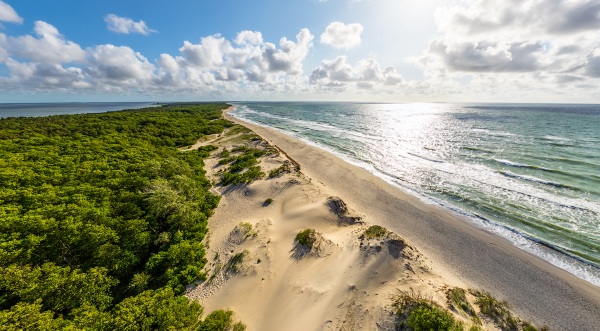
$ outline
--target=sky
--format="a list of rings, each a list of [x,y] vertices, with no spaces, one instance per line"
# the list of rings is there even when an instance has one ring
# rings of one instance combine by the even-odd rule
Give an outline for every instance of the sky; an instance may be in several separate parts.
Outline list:
[[[348,101],[371,102],[507,102],[600,103],[600,0],[478,0],[462,1],[440,0],[221,0],[217,1],[173,0],[59,0],[0,0],[0,102],[163,101]]]

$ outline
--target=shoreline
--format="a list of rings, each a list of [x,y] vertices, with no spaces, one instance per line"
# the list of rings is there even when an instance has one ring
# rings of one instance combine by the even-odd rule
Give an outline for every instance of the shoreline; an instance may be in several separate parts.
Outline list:
[[[406,194],[417,199],[420,203],[437,207],[457,218],[470,223],[478,228],[509,241],[514,246],[545,261],[562,270],[566,271],[574,276],[600,288],[600,265],[568,252],[550,242],[541,240],[521,231],[520,229],[508,226],[464,209],[447,201],[432,197],[395,182],[393,175],[382,172],[369,163],[355,159],[342,153],[304,138],[291,135],[282,130],[271,128],[263,124],[250,121],[230,115],[247,124],[266,128],[290,137],[308,145],[332,154],[343,161],[357,167],[365,170]],[[226,113],[235,110],[235,105],[223,111]]]
[[[592,329],[600,323],[600,288],[595,286],[540,258],[515,246],[506,239],[467,222],[440,206],[429,205],[360,167],[351,164],[335,155],[272,129],[243,121],[228,114],[229,109],[224,112],[225,118],[249,128],[272,144],[277,146],[302,166],[302,172],[334,192],[345,201],[365,213],[369,219],[401,235],[432,261],[435,268],[464,281],[471,287],[483,288],[503,300],[507,300],[513,304],[517,313],[540,325],[547,324],[553,329]]]
[[[394,176],[383,172],[366,162],[358,160],[326,146],[311,141],[302,137],[298,137],[276,128],[271,128],[263,124],[232,116],[243,122],[272,130],[329,153],[352,165],[365,170],[401,191],[415,198],[421,203],[434,206],[441,209],[465,222],[469,222],[477,228],[482,229],[509,241],[512,245],[545,261],[595,286],[600,287],[600,265],[568,252],[553,243],[536,238],[524,232],[517,228],[508,226],[475,213],[473,213],[447,201],[427,195],[396,182]],[[235,105],[225,110],[225,112],[233,111],[237,107]],[[294,159],[290,159],[293,163],[297,163]]]

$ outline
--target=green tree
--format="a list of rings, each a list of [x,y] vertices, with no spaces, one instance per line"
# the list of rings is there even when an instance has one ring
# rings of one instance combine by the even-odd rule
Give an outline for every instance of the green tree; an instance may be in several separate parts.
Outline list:
[[[169,287],[154,291],[146,291],[134,297],[127,298],[117,305],[114,310],[112,329],[125,331],[164,330],[194,330],[200,322],[199,319],[202,313],[202,307],[196,302],[190,302],[187,298],[175,295]]]

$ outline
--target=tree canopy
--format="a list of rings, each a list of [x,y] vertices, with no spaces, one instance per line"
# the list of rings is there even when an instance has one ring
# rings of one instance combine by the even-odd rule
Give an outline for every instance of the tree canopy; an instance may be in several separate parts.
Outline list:
[[[0,329],[67,329],[110,330],[194,330],[200,328],[202,308],[181,295],[188,284],[204,278],[205,251],[201,242],[207,231],[207,221],[220,199],[209,192],[210,183],[204,175],[203,162],[211,147],[183,153],[177,148],[191,144],[204,135],[219,133],[233,124],[220,117],[225,104],[167,106],[96,114],[68,115],[33,118],[8,118],[0,120]]]

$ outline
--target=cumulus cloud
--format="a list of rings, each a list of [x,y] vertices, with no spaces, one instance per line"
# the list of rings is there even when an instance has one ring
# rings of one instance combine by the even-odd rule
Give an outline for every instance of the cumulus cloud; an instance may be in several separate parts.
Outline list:
[[[0,1],[0,22],[6,22],[22,24],[23,20],[16,12],[11,6],[1,0]]]
[[[11,37],[0,33],[0,61],[5,64],[10,75],[6,77],[0,77],[0,86],[3,90],[38,91],[58,90],[65,91],[90,87],[90,83],[86,79],[86,75],[78,65],[86,64],[86,53],[79,45],[64,38],[54,26],[42,21],[37,21],[34,25],[35,36],[29,35],[17,37]]]
[[[320,42],[331,46],[338,49],[350,49],[361,44],[361,35],[363,31],[363,26],[358,23],[346,24],[339,22],[331,22],[326,28],[325,32],[320,37]]]
[[[218,34],[200,38],[198,43],[184,41],[177,54],[162,54],[153,62],[129,47],[108,44],[94,46],[84,49],[66,38],[52,25],[38,20],[34,26],[35,35],[12,37],[0,33],[0,60],[6,64],[10,76],[0,78],[0,87],[5,90],[68,91],[78,91],[83,90],[104,92],[188,93],[210,95],[217,97],[223,95],[252,95],[259,98],[281,93],[298,95],[334,91],[353,93],[357,91],[367,93],[392,92],[407,84],[394,67],[382,67],[373,59],[366,59],[350,64],[345,56],[326,60],[308,76],[304,74],[303,64],[313,45],[314,37],[308,29],[301,29],[294,38],[283,37],[276,43],[265,41],[261,33],[256,31],[241,31],[231,41]]]
[[[22,86],[48,89],[59,88],[59,89],[88,87],[88,83],[84,82],[84,74],[80,68],[72,67],[65,68],[58,64],[38,63],[24,63],[16,61],[12,59],[8,59],[6,64],[14,82],[18,82]]]
[[[338,90],[344,90],[348,87],[355,87],[361,89],[372,89],[375,87],[383,88],[388,87],[398,86],[404,83],[404,79],[399,75],[394,67],[387,67],[382,69],[376,60],[372,59],[366,59],[358,61],[356,65],[352,66],[347,60],[346,56],[339,56],[331,60],[326,60],[322,61],[321,65],[313,70],[310,76],[310,83],[319,87],[328,88],[334,88]]]
[[[509,34],[517,30],[521,33],[525,33],[533,35],[546,34],[560,34],[594,30],[600,28],[600,3],[594,0],[549,1],[543,0],[477,0],[475,1],[463,1],[451,6],[439,9],[436,13],[436,18],[441,29],[446,30],[452,29],[458,34],[486,34],[493,32]]]
[[[158,62],[159,66],[156,81],[165,82],[171,82],[178,85],[183,89],[199,89],[214,91],[228,91],[232,93],[239,93],[242,85],[246,93],[266,93],[270,91],[300,90],[304,88],[307,80],[303,74],[303,68],[302,64],[312,46],[313,36],[308,29],[302,29],[296,36],[295,40],[290,40],[285,37],[280,39],[278,45],[264,41],[261,33],[254,31],[242,31],[231,41],[219,35],[215,35],[201,38],[198,45],[185,40],[179,51],[181,55],[162,54]]]
[[[554,12],[555,15],[561,13],[560,17],[555,17],[558,19],[552,26],[551,24],[550,32],[565,33],[586,30],[594,30],[600,28],[600,3],[593,1],[566,2],[558,4],[566,8],[554,8],[557,10],[564,10],[564,12]]]
[[[239,45],[259,45],[263,43],[263,39],[262,34],[261,32],[253,31],[246,31],[239,32],[235,39],[235,43]]]
[[[184,45],[179,50],[188,62],[196,66],[210,68],[215,68],[223,64],[224,59],[223,58],[225,54],[231,47],[230,43],[219,35],[215,35],[202,38],[200,44],[193,44],[188,41],[184,41]]]
[[[301,29],[294,39],[281,38],[277,44],[264,41],[261,33],[256,31],[242,31],[232,41],[218,35],[204,37],[196,44],[185,40],[178,54],[162,54],[153,62],[129,47],[108,44],[94,46],[84,49],[74,42],[67,39],[53,25],[37,20],[34,27],[35,34],[13,37],[0,33],[0,62],[7,66],[9,75],[0,79],[0,87],[5,90],[43,90],[44,85],[48,90],[67,89],[88,89],[92,91],[161,91],[165,93],[212,93],[216,96],[222,93],[239,93],[242,89],[264,94],[268,91],[288,91],[305,89],[308,79],[303,73],[302,64],[311,48],[314,37],[308,29]]]
[[[588,75],[592,77],[600,77],[600,48],[597,48],[591,52],[587,57],[585,65],[585,70]]]
[[[115,83],[137,83],[147,81],[152,78],[155,67],[144,57],[130,48],[125,46],[116,46],[108,44],[106,45],[99,45],[92,49],[88,50],[88,58],[90,66],[85,69],[88,74],[93,78],[103,81],[109,81]]]
[[[545,89],[566,91],[565,84],[573,85],[590,78],[600,77],[600,54],[596,51],[600,37],[600,2],[591,0],[548,1],[544,0],[476,0],[472,1],[460,1],[438,9],[435,15],[439,33],[419,58],[413,60],[423,71],[430,85],[447,90],[455,89],[456,82],[473,87],[476,82],[480,84],[473,93],[483,94],[504,89],[506,93],[518,91],[517,86],[521,86],[523,90],[541,86]],[[469,83],[464,83],[467,76]],[[485,87],[487,91],[479,90]]]
[[[450,70],[457,71],[482,72],[513,72],[534,71],[543,67],[538,57],[544,53],[545,49],[539,42],[529,43],[520,42],[508,44],[497,42],[479,42],[451,43],[447,44],[443,41],[435,41],[431,43],[429,51],[441,57],[443,61]]]
[[[141,34],[146,36],[152,33],[157,31],[149,28],[143,20],[136,22],[130,18],[124,17],[120,17],[114,14],[109,14],[104,17],[104,19],[107,24],[107,28],[111,31],[118,33],[127,34]]]
[[[47,23],[42,21],[36,21],[34,25],[34,30],[36,37],[29,35],[14,38],[9,36],[8,43],[9,52],[13,55],[37,62],[50,63],[57,63],[80,62],[85,58],[85,52],[79,45],[71,41],[66,40],[53,25]]]
[[[182,55],[173,59],[177,64],[178,68],[188,68],[182,72],[184,76],[190,73],[194,73],[201,69],[213,75],[216,80],[231,81],[236,81],[245,77],[248,81],[273,84],[280,81],[278,75],[282,74],[291,75],[297,75],[302,73],[302,63],[312,46],[313,36],[308,29],[303,29],[297,34],[295,42],[284,37],[279,40],[279,49],[275,44],[263,41],[261,32],[245,31],[240,32],[235,39],[235,45],[218,34],[202,38],[199,44],[193,44],[188,41],[184,41],[184,45],[179,49]],[[170,67],[173,68],[173,61],[169,58]]]
[[[263,54],[263,58],[267,63],[269,71],[274,72],[282,71],[292,74],[298,74],[302,72],[302,62],[307,55],[312,45],[313,36],[308,29],[302,29],[296,36],[296,42],[291,41],[284,37],[279,41],[280,49],[277,49],[272,43],[266,43]]]
[[[6,60],[8,57],[8,49],[7,51],[8,45],[7,38],[5,34],[0,33],[0,63],[6,61]]]

